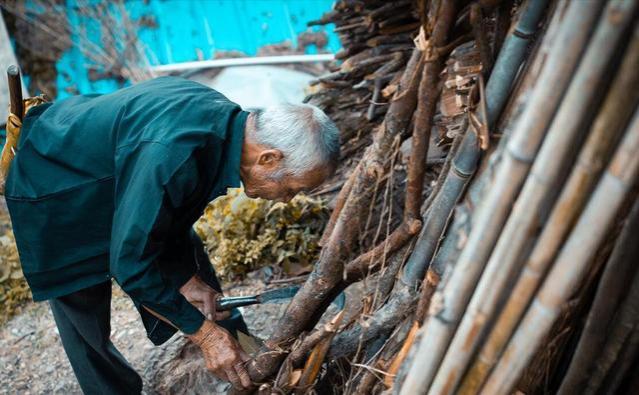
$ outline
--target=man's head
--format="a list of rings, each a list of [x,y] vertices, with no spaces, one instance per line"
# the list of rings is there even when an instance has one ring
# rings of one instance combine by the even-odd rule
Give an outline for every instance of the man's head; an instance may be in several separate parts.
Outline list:
[[[309,191],[317,187],[334,172],[339,159],[339,132],[335,124],[319,108],[309,105],[279,105],[250,113],[246,126],[240,171],[246,194],[253,198],[259,197],[271,200],[288,201],[301,191]]]

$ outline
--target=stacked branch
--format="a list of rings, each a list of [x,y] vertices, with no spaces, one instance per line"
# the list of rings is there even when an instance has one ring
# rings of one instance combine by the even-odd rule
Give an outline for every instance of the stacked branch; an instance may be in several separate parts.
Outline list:
[[[322,89],[308,100],[317,104],[337,92],[337,98],[346,98],[343,84],[333,83],[348,78],[364,78],[361,85],[349,88],[352,93],[361,88],[385,90],[390,96],[388,108],[369,145],[337,197],[334,210],[322,240],[323,250],[312,274],[291,303],[273,335],[249,367],[253,380],[263,383],[262,389],[270,388],[268,379],[280,371],[278,385],[288,380],[281,380],[282,361],[291,361],[287,356],[296,338],[313,328],[332,299],[350,284],[367,278],[376,271],[386,269],[392,259],[395,269],[383,273],[397,273],[404,259],[410,252],[408,242],[418,234],[422,223],[427,155],[431,138],[430,130],[437,126],[445,130],[440,140],[463,134],[466,125],[473,124],[467,134],[477,135],[476,142],[481,140],[480,134],[485,133],[487,120],[480,54],[465,42],[472,39],[470,27],[458,22],[464,19],[464,10],[455,2],[431,2],[428,7],[422,3],[420,22],[411,29],[419,28],[421,33],[409,35],[408,47],[400,46],[404,32],[387,37],[381,17],[386,17],[405,25],[413,11],[410,2],[397,2],[397,12],[389,13],[389,5],[376,4],[372,10],[360,2],[338,2],[334,13],[329,14],[322,22],[336,22],[340,32],[347,35],[345,51],[353,53],[358,44],[363,44],[356,55],[345,60],[340,71],[318,80]],[[395,148],[408,136],[411,140],[402,218],[395,227],[389,218],[378,219],[378,224],[386,220],[386,234],[380,242],[358,252],[358,234],[369,222],[367,215],[375,199],[376,187],[394,174]],[[391,274],[389,282],[386,277],[386,293],[393,291],[393,296],[374,313],[379,329],[376,333],[387,336],[397,327],[396,316],[410,314],[417,296],[412,283],[419,283],[418,277],[409,284],[403,283],[393,284],[395,275]],[[369,52],[378,45],[393,45],[394,56],[380,58],[387,63],[377,67],[384,71],[397,64],[404,70],[390,78],[381,78],[369,85],[361,67],[373,67]],[[346,342],[345,355],[352,355],[360,345],[369,339],[360,337],[363,315],[347,324],[352,328],[334,337],[328,354],[335,357],[335,345]],[[442,75],[446,78],[446,103],[438,106],[443,83]],[[405,48],[410,49],[410,56],[405,66],[400,63]],[[476,150],[475,163],[480,149],[478,144],[468,144],[468,149]],[[365,40],[356,37],[373,33],[373,38]],[[397,16],[406,8],[406,19]],[[308,336],[316,338],[320,328]],[[342,128],[344,120],[335,117]],[[451,212],[455,202],[446,206]],[[394,342],[401,348],[402,341]],[[425,267],[427,261],[419,263]]]
[[[639,0],[580,3],[565,1],[417,1],[342,0],[316,24],[334,23],[343,43],[338,69],[312,83],[316,90],[306,100],[325,109],[342,129],[344,150],[333,211],[322,238],[322,251],[313,271],[248,368],[261,393],[302,393],[311,390],[361,394],[380,393],[390,388],[397,393],[508,393],[515,389],[525,370],[539,366],[534,359],[566,303],[587,276],[589,285],[598,280],[599,269],[590,263],[595,255],[605,258],[604,236],[624,216],[634,195],[639,163],[636,108],[639,101],[636,37],[624,39],[633,26]],[[567,394],[587,381],[594,391],[609,383],[623,389],[639,350],[639,337],[636,333],[636,286],[626,293],[613,290],[623,277],[612,274],[619,268],[630,274],[627,255],[636,252],[619,243],[611,259],[578,348],[563,347],[561,358],[574,359],[563,387]],[[349,303],[338,313],[325,314],[332,299],[351,286],[360,291],[362,303]],[[596,319],[611,304],[604,297],[614,294],[615,321],[605,328]],[[590,357],[601,349],[607,358],[595,364]],[[434,165],[430,153],[439,148],[441,161]],[[604,341],[603,333],[614,333],[614,339]]]
[[[389,109],[391,98],[397,90],[408,61],[414,48],[413,40],[420,26],[412,0],[397,0],[387,2],[375,1],[359,2],[341,1],[336,4],[334,11],[324,15],[320,20],[310,22],[309,25],[316,25],[333,23],[344,48],[335,55],[340,62],[330,73],[310,83],[314,92],[305,100],[323,109],[341,127],[344,158],[356,153],[370,143],[370,131],[376,127]]]
[[[637,2],[611,1],[602,8],[603,2],[577,8],[574,3],[560,4],[555,16],[564,18],[558,32],[561,44],[554,44],[517,128],[505,146],[492,181],[472,219],[472,229],[445,285],[437,291],[436,300],[444,302],[429,311],[420,345],[401,392],[410,393],[419,388],[430,393],[511,393],[543,343],[566,303],[586,277],[593,277],[597,270],[591,263],[603,247],[604,237],[624,210],[624,201],[633,198],[632,188],[637,179],[637,149],[635,120],[625,127],[637,104],[633,96],[622,104],[619,100],[627,89],[636,89],[636,50],[632,43],[626,48],[624,37],[633,26]],[[601,92],[609,84],[611,71],[616,76],[601,107]],[[632,330],[619,330],[621,339],[631,339]],[[563,388],[574,388],[577,377],[575,373]],[[618,63],[618,53],[626,53],[617,72],[612,70]],[[621,361],[626,365],[638,354],[625,355]],[[572,349],[566,348],[563,357],[569,360]],[[583,378],[584,372],[576,366],[573,370]],[[608,163],[608,172],[600,176],[602,168]],[[625,134],[623,141],[617,145],[619,135]],[[618,386],[622,380],[622,375],[615,378]]]

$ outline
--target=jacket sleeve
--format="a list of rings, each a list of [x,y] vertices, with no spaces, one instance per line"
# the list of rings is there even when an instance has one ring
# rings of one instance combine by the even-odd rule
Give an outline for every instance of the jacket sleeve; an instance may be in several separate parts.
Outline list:
[[[115,157],[116,177],[115,204],[110,251],[110,272],[122,288],[135,302],[158,313],[167,319],[176,327],[185,333],[190,334],[198,330],[204,320],[204,316],[179,293],[179,288],[188,278],[192,270],[176,266],[168,279],[160,269],[157,260],[163,252],[170,230],[172,221],[171,216],[172,208],[179,207],[197,186],[198,176],[195,160],[187,153],[180,152],[179,148],[166,146],[157,142],[144,142],[131,151],[125,147],[118,150]],[[175,282],[176,277],[182,280]]]

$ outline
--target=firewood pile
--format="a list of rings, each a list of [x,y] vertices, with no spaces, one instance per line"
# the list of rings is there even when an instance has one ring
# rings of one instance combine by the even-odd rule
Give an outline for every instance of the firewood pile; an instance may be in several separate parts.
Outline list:
[[[333,72],[317,79],[308,101],[325,109],[342,128],[344,152],[339,192],[332,202],[333,212],[321,239],[322,250],[314,269],[248,367],[259,393],[354,393],[509,394],[518,389],[526,393],[626,393],[639,384],[639,244],[632,241],[639,230],[639,72],[639,0],[577,2],[564,0],[494,1],[379,1],[341,0],[316,24],[334,23],[345,48],[336,56],[342,61]],[[325,313],[331,301],[348,287],[361,287],[361,303],[348,303],[340,313]],[[432,152],[438,152],[443,162],[433,163]]]
[[[374,128],[387,111],[389,99],[396,89],[408,59],[414,48],[413,39],[419,29],[420,24],[418,16],[411,0],[385,2],[337,2],[334,10],[324,15],[320,20],[309,23],[315,25],[333,23],[343,45],[343,49],[336,54],[336,59],[341,61],[334,71],[315,80],[310,85],[317,90],[306,101],[322,108],[334,118],[341,128],[343,141],[348,141],[360,133]]]

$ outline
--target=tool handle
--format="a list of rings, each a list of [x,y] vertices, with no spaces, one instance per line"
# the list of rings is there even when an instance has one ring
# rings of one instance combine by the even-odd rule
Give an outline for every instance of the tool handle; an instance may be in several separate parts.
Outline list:
[[[22,86],[19,68],[14,65],[10,65],[7,70],[8,85],[9,89],[10,105],[10,111],[22,120],[24,109],[23,103]]]
[[[218,298],[216,302],[216,310],[221,311],[225,311],[230,310],[237,307],[252,305],[261,303],[258,296],[240,296],[236,297],[226,297]]]

